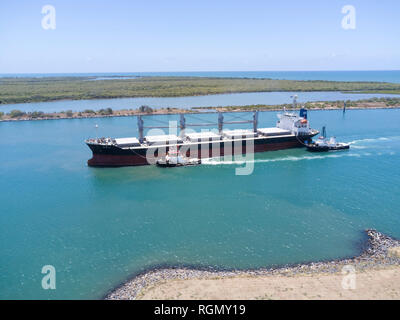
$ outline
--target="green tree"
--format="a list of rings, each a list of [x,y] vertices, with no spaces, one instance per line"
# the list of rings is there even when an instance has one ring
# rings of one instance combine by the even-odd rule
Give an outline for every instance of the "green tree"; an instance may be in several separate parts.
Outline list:
[[[19,110],[13,110],[9,112],[10,117],[12,118],[16,118],[21,117],[25,115],[26,115],[26,113]]]
[[[33,111],[33,112],[29,114],[31,118],[39,118],[44,116],[44,113],[41,111]]]
[[[152,113],[153,111],[154,110],[150,107],[146,105],[142,105],[139,109],[140,112],[147,113]]]
[[[104,115],[110,115],[114,112],[113,111],[111,108],[107,108],[105,109],[100,109],[98,112],[99,114]]]

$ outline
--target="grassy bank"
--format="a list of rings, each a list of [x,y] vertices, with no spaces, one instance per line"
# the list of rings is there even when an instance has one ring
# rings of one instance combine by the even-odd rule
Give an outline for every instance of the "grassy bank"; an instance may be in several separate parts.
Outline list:
[[[281,110],[285,107],[291,110],[292,104],[284,104],[280,105],[255,105],[233,106],[224,106],[196,107],[185,109],[169,108],[152,109],[151,107],[145,106],[135,109],[112,110],[111,108],[96,110],[92,110],[88,109],[80,112],[74,112],[71,110],[50,113],[46,113],[41,111],[25,112],[18,110],[13,110],[8,113],[0,112],[0,121],[13,121],[34,120],[67,119],[92,118],[101,117],[115,117],[140,115],[155,115],[168,114],[191,113],[196,113],[208,111],[212,112],[216,111],[227,112],[254,111],[255,110],[266,111]],[[366,109],[389,108],[400,108],[400,98],[374,98],[356,101],[346,101],[346,109]],[[345,101],[325,101],[323,102],[310,102],[303,105],[308,109],[313,110],[323,110],[342,109]]]
[[[188,96],[229,93],[253,92],[292,91],[356,91],[380,93],[400,93],[400,84],[376,82],[349,82],[315,81],[278,80],[264,79],[230,78],[184,77],[140,77],[133,79],[98,80],[94,81],[95,77],[47,77],[42,78],[0,78],[0,104],[38,102],[62,100],[101,99],[128,97],[165,97]]]

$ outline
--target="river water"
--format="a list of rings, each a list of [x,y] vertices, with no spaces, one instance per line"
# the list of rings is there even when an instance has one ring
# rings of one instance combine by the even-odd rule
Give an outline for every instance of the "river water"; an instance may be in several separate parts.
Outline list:
[[[400,237],[400,172],[398,168],[400,157],[400,110],[391,110],[348,110],[344,116],[341,111],[309,111],[312,127],[319,129],[326,124],[328,133],[337,136],[339,141],[352,142],[350,151],[325,154],[312,154],[303,149],[287,150],[257,154],[254,160],[254,173],[243,176],[235,175],[235,169],[243,165],[230,161],[207,161],[201,166],[167,170],[153,166],[117,168],[90,168],[85,164],[92,154],[82,140],[95,135],[121,137],[137,135],[135,117],[46,121],[0,122],[0,201],[2,209],[0,219],[0,299],[96,299],[134,274],[159,265],[190,265],[223,268],[253,268],[351,256],[359,253],[364,236],[362,229],[375,228],[392,236]],[[56,270],[57,290],[42,290],[43,265],[53,265]],[[260,127],[275,126],[276,112],[262,112],[260,116]],[[177,115],[146,117],[146,124],[177,119]],[[196,115],[214,122],[215,114]],[[96,134],[95,123],[99,126]]]
[[[98,110],[110,107],[114,110],[129,109],[136,109],[143,105],[147,105],[155,109],[171,107],[172,108],[185,108],[198,107],[221,106],[253,105],[260,104],[275,105],[288,103],[292,103],[291,95],[298,94],[298,102],[319,101],[355,100],[385,97],[400,97],[400,95],[384,94],[366,94],[344,93],[333,91],[328,92],[266,92],[225,94],[198,96],[180,97],[154,97],[132,98],[101,99],[89,100],[64,101],[29,103],[0,105],[0,110],[4,112],[8,112],[15,109],[27,112],[37,111],[52,112],[71,110],[76,111],[82,111],[86,109]]]

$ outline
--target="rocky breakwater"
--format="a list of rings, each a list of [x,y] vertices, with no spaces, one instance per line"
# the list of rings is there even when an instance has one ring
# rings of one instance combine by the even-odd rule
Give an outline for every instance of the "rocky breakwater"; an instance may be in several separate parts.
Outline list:
[[[343,267],[350,265],[355,268],[356,272],[361,272],[365,270],[377,269],[395,266],[400,266],[400,241],[385,235],[373,229],[365,230],[368,238],[365,249],[359,256],[353,258],[318,262],[313,262],[289,266],[289,265],[276,268],[264,268],[248,270],[227,270],[223,271],[213,270],[204,270],[188,268],[167,268],[151,270],[135,277],[128,281],[105,296],[105,299],[112,300],[133,300],[139,297],[141,292],[145,287],[153,286],[168,280],[201,279],[211,279],[240,276],[272,276],[276,275],[291,276],[306,274],[325,273],[335,274],[341,272]]]

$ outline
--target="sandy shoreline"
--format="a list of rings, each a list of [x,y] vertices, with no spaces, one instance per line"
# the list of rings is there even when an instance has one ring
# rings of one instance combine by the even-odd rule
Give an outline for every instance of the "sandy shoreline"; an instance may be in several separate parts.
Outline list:
[[[145,300],[184,300],[203,299],[218,300],[222,299],[235,300],[289,300],[348,299],[372,299],[376,300],[383,299],[400,299],[400,267],[387,267],[381,270],[369,270],[355,273],[355,287],[346,289],[341,286],[345,275],[339,273],[329,275],[325,274],[286,276],[237,276],[228,278],[212,279],[170,280],[145,289],[139,294],[138,299]]]
[[[393,239],[374,230],[366,230],[368,237],[366,248],[362,254],[353,258],[288,266],[277,268],[264,268],[252,270],[211,271],[186,268],[172,268],[149,271],[130,280],[105,296],[105,299],[128,299],[132,300],[137,299],[400,299],[400,241]],[[342,284],[343,278],[350,271],[355,271],[356,279],[356,289],[343,289]]]

